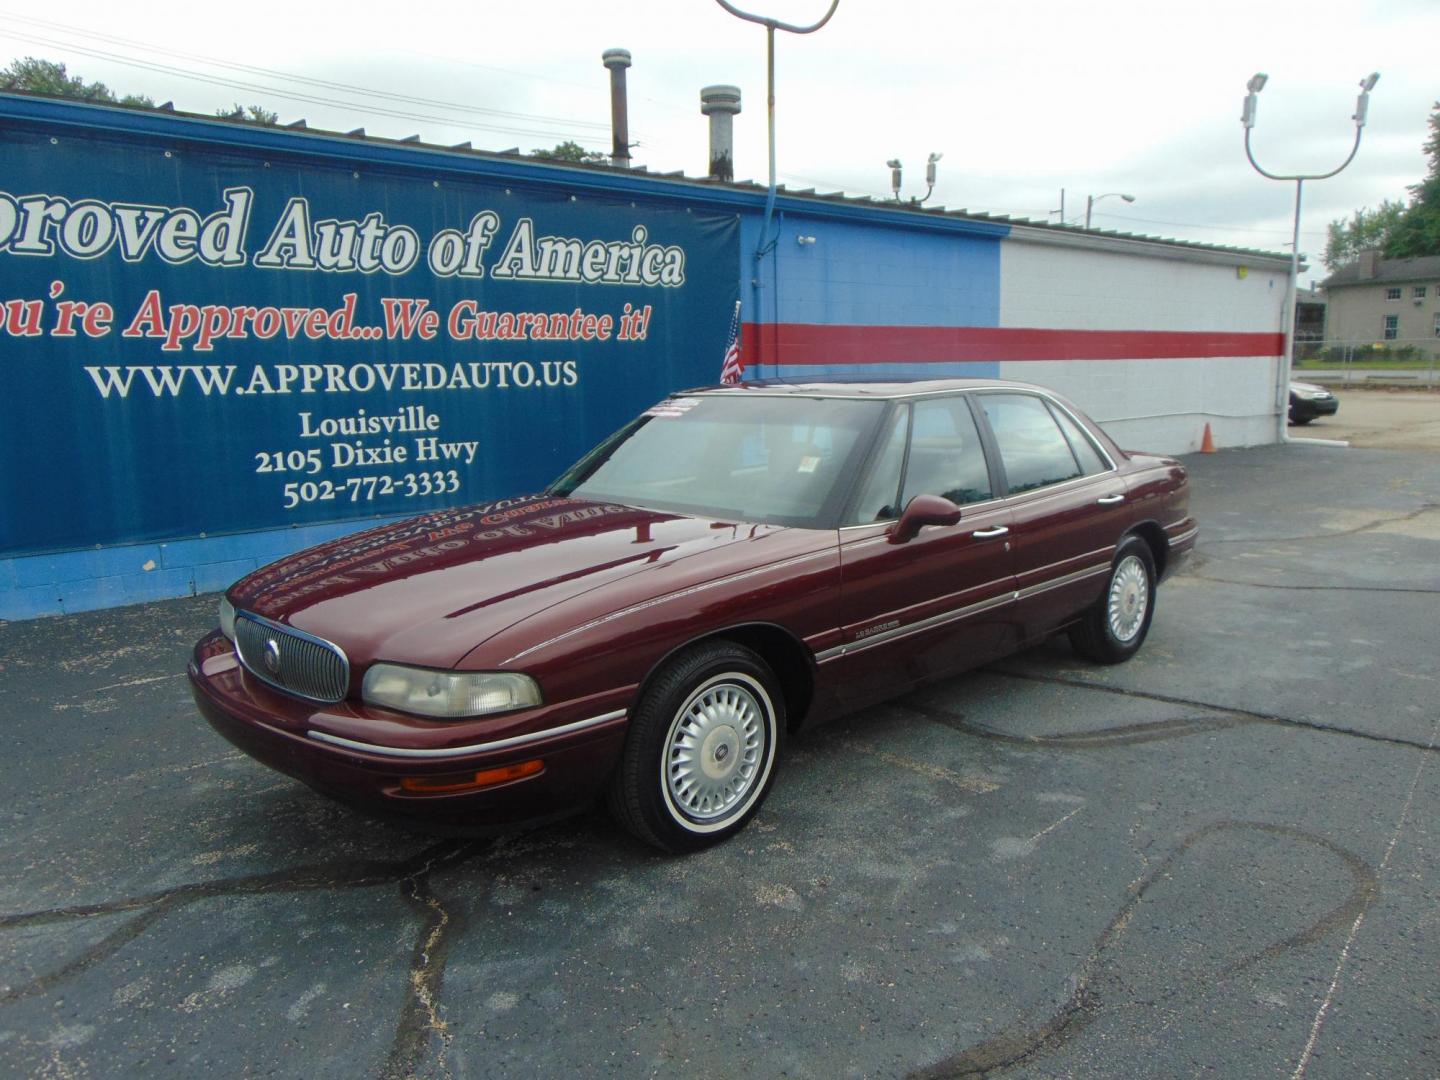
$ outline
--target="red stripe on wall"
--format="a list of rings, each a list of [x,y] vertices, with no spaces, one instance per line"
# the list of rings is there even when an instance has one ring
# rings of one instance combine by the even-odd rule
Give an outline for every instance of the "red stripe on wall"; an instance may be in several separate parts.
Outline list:
[[[978,327],[938,327],[746,323],[743,328],[742,355],[744,363],[811,365],[877,363],[944,363],[974,361],[1033,361],[1282,356],[1284,337],[1278,333],[1128,331]]]

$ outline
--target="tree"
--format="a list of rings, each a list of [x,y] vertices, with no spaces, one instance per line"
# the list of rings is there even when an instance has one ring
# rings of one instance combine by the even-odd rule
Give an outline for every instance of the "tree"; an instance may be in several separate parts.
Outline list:
[[[1423,147],[1429,159],[1429,170],[1424,180],[1410,187],[1411,201],[1403,217],[1391,234],[1385,248],[1386,258],[1412,258],[1440,254],[1440,102],[1437,102],[1428,120],[1430,134]]]
[[[1422,147],[1430,160],[1426,179],[1409,187],[1410,199],[1408,204],[1385,199],[1376,210],[1364,209],[1356,211],[1349,222],[1340,219],[1330,223],[1324,262],[1331,270],[1355,257],[1362,249],[1379,248],[1386,259],[1401,259],[1440,255],[1440,102],[1436,102],[1428,121],[1429,135]]]
[[[532,151],[531,156],[542,159],[572,163],[593,164],[606,164],[610,160],[607,154],[587,150],[577,142],[567,140],[548,150],[539,147]]]
[[[90,102],[154,108],[154,100],[145,95],[129,95],[119,97],[100,81],[86,83],[81,77],[69,75],[65,64],[29,57],[11,62],[0,74],[0,89],[36,92]]]
[[[1330,222],[1327,232],[1327,242],[1323,258],[1325,265],[1332,270],[1356,258],[1361,251],[1373,248],[1384,249],[1407,208],[1402,201],[1386,199],[1375,209],[1364,208],[1356,210],[1348,222],[1342,219]]]
[[[102,82],[86,82],[82,77],[69,75],[65,64],[30,57],[13,62],[0,73],[0,89],[28,91],[95,103],[154,108],[156,103],[147,95],[126,95],[120,98]],[[243,106],[236,102],[232,109],[215,111],[217,116],[232,119],[247,119],[256,123],[272,125],[278,123],[278,114],[257,105]]]
[[[239,103],[235,103],[231,109],[217,109],[215,115],[220,118],[234,120],[244,120],[265,125],[274,125],[278,123],[278,113],[264,108],[258,105],[243,106]]]

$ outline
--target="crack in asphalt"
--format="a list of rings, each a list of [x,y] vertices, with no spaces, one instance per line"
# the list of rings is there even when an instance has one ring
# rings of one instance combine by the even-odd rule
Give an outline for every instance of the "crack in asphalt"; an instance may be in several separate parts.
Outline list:
[[[1318,534],[1310,534],[1287,537],[1260,537],[1217,539],[1206,539],[1205,547],[1221,545],[1282,543],[1332,539],[1339,537],[1358,535],[1389,525],[1413,520],[1427,513],[1440,509],[1440,504],[1426,503],[1419,508],[1410,512],[1394,516],[1377,518],[1365,524],[1347,529],[1330,531]]]
[[[1247,710],[1174,696],[1158,694],[1099,684],[1084,680],[1054,675],[1040,675],[1003,667],[990,667],[983,670],[993,674],[1020,680],[1075,687],[1136,699],[1205,710],[1251,723],[1266,723],[1319,733],[1346,736],[1433,753],[1440,752],[1440,748],[1432,744],[1345,727],[1268,713]],[[970,723],[949,713],[950,719],[975,727]],[[919,712],[918,707],[902,701],[896,703]],[[1043,737],[1045,742],[1059,742],[1061,737]],[[953,727],[949,720],[939,720]],[[977,726],[976,733],[983,733]]]
[[[1274,573],[1284,573],[1285,569],[1261,565],[1251,561],[1244,561],[1238,557],[1197,553],[1192,564],[1180,571],[1178,575],[1183,578],[1244,587],[1250,587],[1284,591],[1386,593],[1428,595],[1440,594],[1440,588],[1392,586],[1336,585],[1303,585],[1241,580],[1218,577],[1200,572],[1212,562],[1240,564],[1256,567]]]
[[[440,1041],[436,1063],[442,1075],[449,1075],[445,1060],[453,1037],[443,1016],[441,997],[443,978],[450,950],[464,927],[459,914],[452,915],[434,894],[429,877],[432,867],[428,865],[401,882],[402,894],[409,905],[423,916],[422,928],[414,946],[409,974],[409,991],[396,1024],[391,1047],[380,1075],[385,1080],[400,1080],[413,1076],[428,1054],[431,1035]]]
[[[460,924],[435,898],[428,882],[433,872],[455,866],[477,855],[485,845],[478,841],[444,840],[400,861],[358,860],[318,864],[223,880],[190,884],[97,904],[72,906],[0,916],[0,930],[39,926],[134,911],[141,913],[69,961],[22,984],[0,992],[0,1006],[12,1004],[50,990],[104,961],[168,914],[209,898],[330,889],[347,889],[399,884],[406,901],[425,915],[413,952],[407,997],[399,1017],[383,1077],[412,1077],[428,1052],[428,1033],[435,1030],[443,1039],[439,1062],[442,1068],[449,1036],[441,1015],[440,994],[446,958]]]
[[[983,1076],[1003,1071],[1060,1048],[1097,1018],[1103,1009],[1148,1004],[1138,1001],[1107,1003],[1107,991],[1125,991],[1124,981],[1109,968],[1106,952],[1125,935],[1141,902],[1157,882],[1169,877],[1170,870],[1194,845],[1220,832],[1250,830],[1318,846],[1339,857],[1354,879],[1349,897],[1297,933],[1257,951],[1223,968],[1218,977],[1223,979],[1298,946],[1321,939],[1352,922],[1371,907],[1380,894],[1378,875],[1360,856],[1324,838],[1293,827],[1267,823],[1230,820],[1212,823],[1187,835],[1165,858],[1150,868],[1130,886],[1131,896],[1100,934],[1076,975],[1069,996],[1053,1014],[1035,1024],[1020,1019],[995,1035],[928,1066],[909,1072],[909,1080],[949,1080],[953,1078]],[[1203,973],[1180,982],[1165,996],[1169,997],[1214,977]]]
[[[1196,717],[1181,717],[1115,726],[1089,731],[1040,735],[1015,735],[998,730],[940,708],[901,700],[893,704],[954,730],[999,742],[1032,746],[1060,746],[1070,748],[1101,748],[1122,745],[1131,745],[1187,737],[1201,733],[1257,724],[1285,725],[1280,720],[1242,715],[1227,715]]]
[[[1440,594],[1440,589],[1417,587],[1325,585],[1298,585],[1245,581],[1221,578],[1197,572],[1192,570],[1182,575],[1188,578],[1229,585],[1287,591],[1387,593],[1429,595]]]

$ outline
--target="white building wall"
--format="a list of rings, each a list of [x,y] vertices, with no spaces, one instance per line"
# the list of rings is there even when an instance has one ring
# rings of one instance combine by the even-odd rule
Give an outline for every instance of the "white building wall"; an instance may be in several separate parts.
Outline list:
[[[1063,237],[1063,243],[1035,240],[1019,231],[1001,246],[1000,326],[1075,331],[1075,356],[1041,360],[1006,360],[1000,364],[1000,376],[1050,387],[1073,399],[1124,447],[1174,453],[1198,451],[1207,422],[1217,447],[1254,445],[1276,441],[1274,398],[1279,359],[1274,336],[1281,333],[1288,268],[1282,259],[1190,250],[1123,241],[1101,249],[1104,239]],[[1144,345],[1147,334],[1193,333],[1266,335],[1270,343],[1246,343],[1259,354],[1135,359],[1094,357],[1095,350],[1084,338],[1083,331],[1127,331]]]

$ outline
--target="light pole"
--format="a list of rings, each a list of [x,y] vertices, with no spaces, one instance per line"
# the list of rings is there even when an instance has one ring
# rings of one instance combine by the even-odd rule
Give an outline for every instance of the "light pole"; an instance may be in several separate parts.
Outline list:
[[[775,249],[779,234],[770,235],[776,199],[775,66],[775,33],[777,29],[800,35],[812,34],[822,28],[835,13],[839,0],[833,0],[824,16],[816,22],[805,26],[799,26],[741,10],[727,0],[716,0],[720,7],[735,17],[765,26],[767,34],[767,93],[769,177],[763,223],[754,255],[755,272],[751,282],[754,304],[751,316],[759,322],[760,308],[761,268],[765,255]],[[778,265],[774,271],[778,279]]]
[[[1093,205],[1104,198],[1113,196],[1122,198],[1126,203],[1133,203],[1137,200],[1134,195],[1117,192],[1113,192],[1095,196],[1088,196],[1085,220],[1085,228],[1090,230]]]
[[[737,18],[763,25],[767,32],[767,95],[769,162],[769,180],[764,223],[756,253],[757,262],[774,246],[775,238],[768,237],[776,194],[775,88],[775,33],[777,29],[800,35],[812,34],[822,28],[835,13],[839,0],[833,0],[826,14],[815,23],[805,26],[798,26],[767,17],[745,12],[726,0],[715,0],[723,9]]]
[[[1276,174],[1263,169],[1255,159],[1251,147],[1251,133],[1255,123],[1258,95],[1269,79],[1265,73],[1257,73],[1248,81],[1241,119],[1244,126],[1244,142],[1247,159],[1257,172],[1269,179],[1295,182],[1295,198],[1292,237],[1292,254],[1283,321],[1285,332],[1284,354],[1277,368],[1275,395],[1277,442],[1288,441],[1287,422],[1290,377],[1294,358],[1295,310],[1299,265],[1298,242],[1304,181],[1330,178],[1343,171],[1353,160],[1358,152],[1367,115],[1369,94],[1378,81],[1379,74],[1374,72],[1360,81],[1361,90],[1352,119],[1355,125],[1354,141],[1350,153],[1340,165],[1331,171],[1318,174]]]

